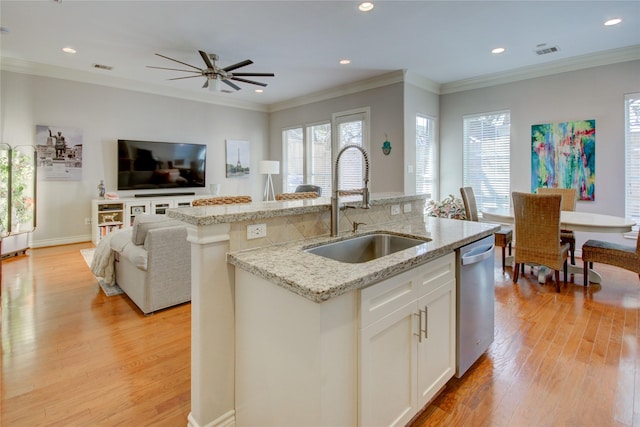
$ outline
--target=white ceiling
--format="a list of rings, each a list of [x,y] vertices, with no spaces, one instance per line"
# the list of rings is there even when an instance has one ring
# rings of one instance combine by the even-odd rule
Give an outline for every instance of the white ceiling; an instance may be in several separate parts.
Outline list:
[[[0,11],[3,30],[0,40],[2,68],[44,75],[50,74],[91,82],[121,82],[148,91],[174,91],[260,104],[274,104],[403,69],[439,85],[453,84],[526,69],[539,69],[571,61],[602,57],[603,52],[612,50],[640,58],[640,1],[421,1],[377,0],[373,12],[359,13],[356,1],[176,1],[0,0]],[[186,68],[153,54],[159,53],[199,67],[204,66],[198,50],[219,54],[218,66],[224,67],[250,58],[255,64],[236,70],[244,72],[274,72],[276,77],[251,78],[268,83],[263,94],[254,93],[256,86],[239,83],[243,90],[230,94],[215,94],[201,88],[205,77],[171,81],[167,79],[188,75],[182,72],[148,69],[148,65],[173,68]],[[560,52],[540,56],[534,52],[539,44],[560,47]],[[603,21],[618,16],[624,21],[615,27],[603,27]],[[60,51],[63,46],[75,47],[77,54],[69,55]],[[494,47],[507,48],[503,55],[490,54]],[[113,66],[113,71],[95,69],[94,64]],[[351,59],[350,66],[337,64],[342,57]]]

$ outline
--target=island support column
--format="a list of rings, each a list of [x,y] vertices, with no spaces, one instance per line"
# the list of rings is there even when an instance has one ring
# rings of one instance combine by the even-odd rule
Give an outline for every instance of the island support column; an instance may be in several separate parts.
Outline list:
[[[187,230],[187,238],[191,243],[191,286],[192,290],[191,315],[191,410],[188,419],[188,427],[200,427],[235,426],[235,361],[234,268],[226,262],[226,255],[229,249],[229,224],[213,224],[215,225],[198,226],[188,225]]]

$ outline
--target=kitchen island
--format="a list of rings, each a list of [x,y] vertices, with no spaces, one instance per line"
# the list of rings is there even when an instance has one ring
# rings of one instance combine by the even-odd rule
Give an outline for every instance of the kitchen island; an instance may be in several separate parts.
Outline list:
[[[360,232],[381,230],[431,239],[425,244],[359,265],[348,265],[303,252],[302,248],[329,241],[327,222],[330,206],[328,198],[311,200],[217,207],[169,209],[168,215],[188,223],[188,238],[192,243],[192,410],[188,420],[190,426],[251,425],[251,413],[262,413],[261,425],[277,425],[290,410],[289,424],[313,420],[312,425],[358,425],[358,352],[359,304],[361,290],[416,271],[451,254],[459,247],[492,234],[497,225],[423,217],[424,195],[372,195],[372,210],[350,209],[342,217],[339,239],[351,234],[351,221],[368,223]],[[309,391],[292,389],[284,382],[278,388],[250,372],[261,362],[260,372],[275,375],[283,369],[289,372],[287,378],[299,381],[303,372],[328,385]],[[247,224],[266,221],[269,238],[260,243],[244,239]],[[285,399],[292,391],[300,397],[306,393],[305,401],[273,401],[274,407],[255,406],[253,398],[257,393]],[[308,336],[304,342],[294,338],[283,325],[293,328],[300,326],[294,337]],[[390,215],[395,204],[402,205],[402,215]],[[318,349],[321,358],[303,360]],[[259,355],[255,348],[269,348],[270,354]],[[252,361],[243,358],[251,353],[255,356]],[[247,368],[244,372],[237,368],[236,363]],[[256,305],[267,311],[254,310]]]

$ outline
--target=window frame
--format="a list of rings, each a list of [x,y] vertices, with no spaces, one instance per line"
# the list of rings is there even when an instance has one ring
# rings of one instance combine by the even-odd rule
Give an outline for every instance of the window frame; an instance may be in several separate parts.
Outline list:
[[[480,217],[482,211],[490,208],[510,211],[512,202],[511,197],[511,115],[509,108],[495,111],[464,115],[463,120],[463,186],[469,186],[473,188]],[[494,147],[488,148],[478,146],[477,154],[479,158],[470,159],[471,140],[474,136],[470,134],[471,120],[481,121],[502,120],[504,124],[500,126],[490,126],[485,129],[482,124],[478,124],[483,128],[474,137],[482,144],[493,142]],[[470,175],[472,170],[476,176],[479,170],[485,179],[472,179]],[[492,153],[501,153],[500,157],[483,155],[485,151]],[[495,175],[495,178],[486,177],[485,169],[489,169],[489,175]],[[470,161],[477,162],[474,166],[469,166]],[[506,177],[507,182],[506,187],[503,183]],[[496,145],[498,145],[501,150],[496,150]],[[507,135],[504,135],[506,125]],[[484,162],[483,157],[488,157]]]
[[[624,121],[625,143],[625,217],[636,222],[629,237],[637,238],[640,221],[640,92],[625,94],[624,105],[624,110],[625,116]]]

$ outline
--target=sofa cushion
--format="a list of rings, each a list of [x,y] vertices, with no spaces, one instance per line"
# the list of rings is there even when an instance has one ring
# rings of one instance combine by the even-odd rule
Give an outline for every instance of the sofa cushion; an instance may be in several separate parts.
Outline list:
[[[138,215],[135,219],[131,239],[134,245],[143,245],[145,241],[147,233],[150,229],[170,227],[180,225],[184,225],[184,223],[178,220],[171,219],[163,215],[149,214],[151,215]]]

